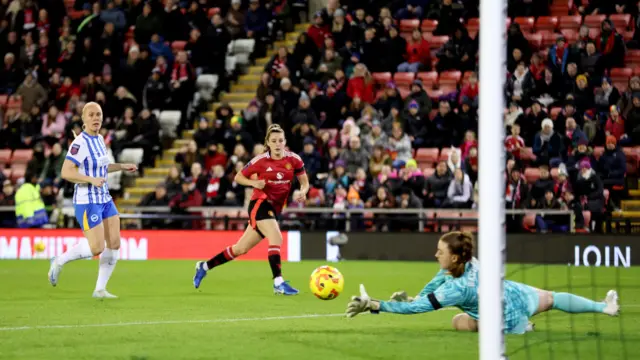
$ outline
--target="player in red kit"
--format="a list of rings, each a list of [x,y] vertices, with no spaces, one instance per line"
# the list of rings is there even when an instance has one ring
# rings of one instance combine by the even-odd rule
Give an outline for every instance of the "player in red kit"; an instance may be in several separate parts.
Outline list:
[[[274,281],[274,294],[294,295],[298,294],[298,290],[290,286],[282,277],[281,266],[280,247],[283,241],[282,235],[277,220],[287,200],[295,175],[300,183],[300,191],[296,201],[304,201],[309,188],[309,182],[304,167],[304,163],[297,154],[285,150],[286,142],[283,129],[279,125],[275,124],[268,127],[265,142],[266,152],[252,159],[241,172],[236,175],[235,180],[238,184],[254,187],[253,192],[248,208],[249,216],[249,226],[235,245],[228,247],[208,261],[201,261],[196,264],[196,273],[193,280],[195,288],[199,288],[201,281],[211,269],[246,253],[266,237],[269,242],[268,258]]]

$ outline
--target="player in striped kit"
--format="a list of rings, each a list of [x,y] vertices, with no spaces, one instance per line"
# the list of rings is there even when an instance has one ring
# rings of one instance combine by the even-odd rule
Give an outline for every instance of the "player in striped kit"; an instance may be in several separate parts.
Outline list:
[[[101,106],[94,102],[89,102],[82,109],[83,132],[76,136],[69,149],[63,164],[61,175],[64,180],[75,183],[73,201],[76,217],[86,237],[58,257],[52,259],[48,274],[49,282],[56,287],[63,265],[71,261],[89,258],[100,255],[98,277],[93,297],[98,298],[116,298],[106,290],[107,283],[116,265],[120,243],[120,220],[118,212],[109,192],[107,181],[107,173],[119,171],[137,172],[137,166],[133,164],[110,164],[106,146],[103,138],[99,133],[102,124],[103,116]]]
[[[300,190],[297,194],[296,201],[304,201],[309,188],[309,182],[302,159],[296,154],[285,150],[286,142],[283,129],[277,123],[269,126],[265,139],[266,152],[253,158],[235,178],[236,183],[254,188],[248,208],[249,216],[249,226],[236,244],[228,247],[209,260],[196,262],[196,272],[193,279],[194,288],[198,288],[208,271],[246,253],[266,237],[269,241],[268,258],[274,281],[273,289],[275,294],[290,295],[298,295],[298,291],[282,278],[280,249],[283,239],[277,220],[288,198],[294,177],[300,182]]]
[[[478,297],[479,263],[472,255],[474,246],[472,234],[463,232],[450,232],[441,237],[436,254],[441,269],[415,298],[408,297],[405,292],[397,292],[393,294],[390,301],[382,301],[371,299],[366,292],[364,286],[360,285],[360,296],[353,296],[347,307],[347,316],[351,317],[368,310],[373,313],[386,312],[402,314],[413,314],[433,311],[445,307],[456,307],[464,312],[453,317],[453,327],[460,331],[478,331]],[[615,316],[619,314],[618,296],[616,290],[610,290],[603,302],[597,302],[572,294],[547,291],[516,282],[504,280],[504,305],[503,309],[504,325],[504,334],[522,334],[533,329],[533,324],[528,320],[534,315],[554,309],[569,313],[600,313]]]

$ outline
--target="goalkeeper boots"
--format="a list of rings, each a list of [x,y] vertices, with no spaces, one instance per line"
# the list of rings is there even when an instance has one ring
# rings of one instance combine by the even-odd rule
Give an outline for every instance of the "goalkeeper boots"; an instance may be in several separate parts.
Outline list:
[[[296,289],[289,285],[288,281],[284,281],[279,285],[278,286],[274,285],[274,294],[291,295],[297,295],[300,291]]]
[[[193,283],[195,288],[198,289],[201,283],[201,282],[207,274],[207,272],[204,268],[205,261],[200,261],[196,263],[196,272],[193,278]]]
[[[618,316],[620,307],[618,303],[618,295],[616,291],[614,290],[609,290],[607,294],[604,303],[605,301],[606,306],[603,310],[604,313],[609,315],[612,316]]]

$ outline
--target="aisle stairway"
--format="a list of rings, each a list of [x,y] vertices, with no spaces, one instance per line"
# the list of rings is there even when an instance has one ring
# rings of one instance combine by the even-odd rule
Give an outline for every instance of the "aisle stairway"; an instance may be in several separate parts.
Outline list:
[[[300,34],[307,29],[308,24],[300,24],[295,27],[294,32],[288,33],[284,41],[276,42],[265,58],[257,59],[254,66],[249,66],[247,74],[241,75],[236,83],[232,84],[230,92],[221,94],[220,101],[227,101],[233,109],[235,113],[240,113],[255,96],[256,91],[264,67],[275,53],[279,46],[286,45],[292,51]],[[169,169],[175,164],[174,160],[176,153],[192,139],[194,130],[187,130],[182,133],[182,137],[173,141],[171,148],[165,149],[161,157],[157,159],[154,168],[145,169],[145,176],[135,180],[135,186],[126,189],[124,197],[118,201],[118,207],[125,212],[127,208],[134,207],[144,195],[154,190],[155,186],[164,181],[168,174]],[[208,120],[213,120],[215,116],[215,110],[221,104],[219,102],[212,104],[211,109],[203,114]]]

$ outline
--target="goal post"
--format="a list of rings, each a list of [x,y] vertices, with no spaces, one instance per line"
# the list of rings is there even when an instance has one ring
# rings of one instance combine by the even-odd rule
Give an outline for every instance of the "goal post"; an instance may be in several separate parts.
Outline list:
[[[506,76],[505,62],[506,58],[506,0],[480,0],[479,79],[479,192],[479,219],[478,254],[480,262],[479,287],[479,347],[481,360],[497,360],[502,358],[503,352],[502,284],[504,263],[502,253],[505,235],[504,220],[504,147],[503,143],[504,135],[503,117],[504,101],[504,83]]]

